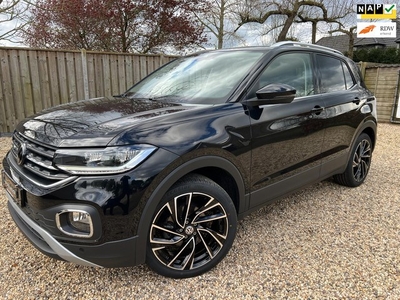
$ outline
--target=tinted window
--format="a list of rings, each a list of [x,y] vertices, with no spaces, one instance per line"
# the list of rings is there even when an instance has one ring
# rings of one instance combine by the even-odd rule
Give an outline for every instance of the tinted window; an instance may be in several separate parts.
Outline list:
[[[320,72],[320,93],[325,93],[337,91],[346,90],[346,82],[342,65],[341,61],[332,57],[317,55],[317,60]]]
[[[351,88],[354,84],[353,79],[349,70],[346,64],[342,63],[344,74],[346,82],[346,89],[347,89]]]

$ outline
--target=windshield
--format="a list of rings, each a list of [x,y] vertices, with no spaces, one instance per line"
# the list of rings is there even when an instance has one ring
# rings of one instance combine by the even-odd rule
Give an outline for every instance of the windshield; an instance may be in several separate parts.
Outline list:
[[[168,64],[143,80],[129,90],[126,95],[132,98],[143,98],[155,100],[165,100],[185,103],[208,104],[217,104],[226,102],[239,83],[243,80],[250,70],[265,52],[245,50],[240,50],[236,51],[224,51],[206,52],[191,56],[180,58]]]

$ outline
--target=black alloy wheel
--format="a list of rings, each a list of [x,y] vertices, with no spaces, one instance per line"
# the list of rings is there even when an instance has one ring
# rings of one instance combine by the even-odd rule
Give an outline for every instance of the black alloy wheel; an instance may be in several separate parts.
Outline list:
[[[228,252],[233,242],[236,232],[237,221],[236,210],[228,194],[218,185],[206,177],[199,175],[190,175],[170,189],[164,197],[153,218],[149,233],[149,243],[147,249],[147,263],[153,270],[162,275],[175,278],[182,278],[200,275],[215,266]]]
[[[351,187],[356,187],[362,184],[365,180],[369,171],[371,163],[372,153],[372,145],[370,137],[366,133],[362,133],[357,139],[352,150],[349,162],[346,169],[344,173],[340,174],[334,176],[334,178],[339,184]]]

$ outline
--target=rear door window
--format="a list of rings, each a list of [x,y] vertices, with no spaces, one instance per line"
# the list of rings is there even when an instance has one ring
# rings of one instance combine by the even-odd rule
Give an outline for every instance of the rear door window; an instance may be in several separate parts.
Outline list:
[[[350,73],[347,66],[340,60],[333,57],[322,55],[316,55],[316,58],[319,70],[320,76],[320,80],[319,93],[327,93],[346,90],[352,87],[354,83]]]

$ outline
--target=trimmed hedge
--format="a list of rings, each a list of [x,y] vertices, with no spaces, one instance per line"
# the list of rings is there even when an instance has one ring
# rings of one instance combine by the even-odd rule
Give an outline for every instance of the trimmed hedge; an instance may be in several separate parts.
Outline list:
[[[362,61],[365,62],[370,62],[390,64],[400,64],[400,50],[396,48],[392,47],[385,48],[364,48],[354,51],[353,56],[353,60],[356,62]]]

